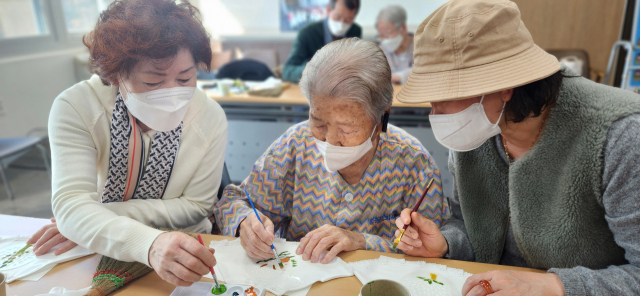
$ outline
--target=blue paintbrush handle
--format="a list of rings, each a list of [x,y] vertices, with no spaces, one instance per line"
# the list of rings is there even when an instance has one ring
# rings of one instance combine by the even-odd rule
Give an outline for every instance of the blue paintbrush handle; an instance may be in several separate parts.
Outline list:
[[[246,187],[243,188],[248,200],[249,200],[250,204],[251,205],[256,216],[261,224],[263,224],[263,228],[264,227],[264,223],[262,222],[260,217],[249,195],[246,189]],[[275,249],[274,245],[272,243],[270,248]]]

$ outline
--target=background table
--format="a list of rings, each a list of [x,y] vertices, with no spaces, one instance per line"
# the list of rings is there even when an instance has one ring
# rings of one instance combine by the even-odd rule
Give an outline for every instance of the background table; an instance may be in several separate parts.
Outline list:
[[[92,255],[64,263],[55,267],[38,282],[18,281],[7,285],[7,295],[33,295],[48,292],[52,287],[61,286],[71,289],[79,289],[90,286],[92,278],[99,260],[100,255]],[[403,255],[366,251],[343,252],[340,256],[346,263],[368,259],[375,259],[382,255],[414,261],[422,261],[446,265],[450,267],[462,269],[471,273],[479,273],[497,269],[545,272],[540,270],[488,264],[442,259],[420,258]],[[140,296],[147,295],[152,296],[169,295],[176,287],[160,279],[156,272],[152,272],[134,281],[111,295],[133,295]],[[308,295],[310,296],[325,295],[330,291],[333,296],[350,295],[357,295],[362,285],[355,276],[337,279],[326,282],[314,284]],[[49,220],[14,216],[0,215],[0,235],[12,235],[18,231],[20,235],[31,235]],[[206,245],[212,240],[235,239],[229,237],[209,235],[201,235]],[[203,277],[202,281],[213,282]]]
[[[210,97],[220,103],[251,103],[264,104],[287,105],[294,105],[307,106],[308,102],[306,98],[302,93],[299,86],[296,84],[290,84],[282,93],[279,97],[244,96],[226,96],[222,97],[218,96],[210,95]],[[431,107],[430,103],[416,104],[409,104],[403,103],[397,100],[397,95],[403,86],[399,85],[394,85],[394,94],[393,107],[404,107],[427,108]]]
[[[217,101],[223,108],[229,120],[237,120],[288,121],[296,123],[308,119],[308,102],[306,98],[302,93],[299,86],[295,84],[290,84],[282,93],[279,97],[266,97],[242,95],[238,96],[225,96],[221,97],[212,92],[208,93],[209,97]],[[391,111],[390,123],[397,125],[410,126],[415,126],[428,124],[428,116],[431,106],[429,103],[417,104],[406,104],[397,100],[397,94],[403,86],[394,85],[394,98]]]

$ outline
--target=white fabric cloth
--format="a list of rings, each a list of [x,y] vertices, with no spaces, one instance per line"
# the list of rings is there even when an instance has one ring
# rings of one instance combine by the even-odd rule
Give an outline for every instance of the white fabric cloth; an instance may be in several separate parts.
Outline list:
[[[85,256],[93,254],[93,252],[78,246],[60,255],[54,255],[55,248],[43,255],[37,256],[33,253],[33,247],[27,247],[27,241],[30,237],[22,236],[10,237],[0,238],[0,270],[6,277],[6,282],[10,283],[16,280],[20,280],[26,277],[31,277],[35,275],[43,275],[42,271],[48,271],[53,268],[56,264],[68,261]],[[12,256],[22,249],[22,255]],[[13,260],[9,259],[13,256]]]
[[[78,290],[69,290],[63,287],[55,287],[50,290],[49,293],[45,294],[39,294],[34,296],[84,296],[91,288],[91,286]]]
[[[348,263],[353,270],[355,275],[360,281],[364,285],[369,282],[381,279],[393,280],[402,284],[409,290],[412,296],[447,296],[449,295],[460,296],[465,281],[471,274],[459,269],[451,268],[444,265],[429,263],[422,261],[406,261],[403,259],[397,259],[384,256],[380,256],[379,259],[367,260]],[[431,274],[435,274],[437,283],[432,280]]]
[[[90,79],[76,84],[59,95],[54,102],[49,117],[49,133],[52,155],[52,207],[60,232],[69,239],[88,249],[119,260],[140,262],[148,265],[148,252],[151,245],[161,232],[148,226],[210,233],[212,225],[207,218],[217,200],[217,194],[222,174],[226,144],[227,124],[224,112],[220,106],[201,91],[197,89],[183,120],[183,131],[177,158],[163,200],[130,200],[123,202],[103,204],[99,202],[108,173],[110,150],[110,124],[118,88],[103,85],[99,77],[95,75]]]
[[[288,294],[289,290],[296,293],[292,295],[307,295],[303,288],[310,288],[312,284],[319,281],[324,282],[334,279],[354,275],[349,267],[341,258],[337,257],[327,264],[315,263],[302,260],[302,257],[294,254],[300,242],[287,242],[283,239],[274,239],[274,245],[284,263],[285,268],[281,270],[275,260],[263,261],[250,258],[242,247],[239,238],[232,241],[211,241],[209,246],[215,249],[217,261],[222,274],[227,282],[238,284],[265,287],[266,290],[278,295]]]

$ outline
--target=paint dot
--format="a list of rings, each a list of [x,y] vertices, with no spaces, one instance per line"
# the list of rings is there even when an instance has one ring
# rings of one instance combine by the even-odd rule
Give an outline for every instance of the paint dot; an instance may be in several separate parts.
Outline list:
[[[215,295],[220,295],[226,292],[227,290],[226,286],[224,284],[220,284],[219,287],[214,286],[211,292]]]

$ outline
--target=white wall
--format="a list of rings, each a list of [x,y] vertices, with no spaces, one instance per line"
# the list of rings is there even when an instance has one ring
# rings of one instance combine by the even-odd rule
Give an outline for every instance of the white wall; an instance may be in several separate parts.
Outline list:
[[[83,47],[74,49],[8,58],[0,60],[0,138],[25,136],[30,131],[40,128],[46,128],[51,105],[56,96],[69,87],[76,83],[73,59],[76,54],[86,51]]]
[[[198,3],[202,13],[204,25],[214,34],[225,39],[234,39],[234,36],[248,38],[266,38],[287,39],[296,37],[294,32],[280,32],[279,0],[199,0]],[[365,36],[370,37],[376,34],[374,26],[375,19],[380,9],[391,4],[400,4],[408,11],[408,27],[412,31],[432,12],[447,1],[443,0],[363,0],[356,22],[363,27]]]

